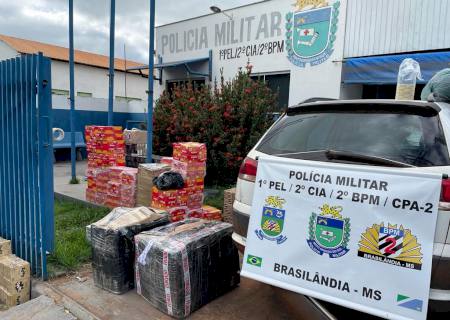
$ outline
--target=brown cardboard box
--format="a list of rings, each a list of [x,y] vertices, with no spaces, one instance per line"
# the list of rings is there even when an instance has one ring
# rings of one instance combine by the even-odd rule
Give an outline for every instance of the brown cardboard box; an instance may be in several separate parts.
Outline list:
[[[29,300],[30,294],[30,264],[14,255],[9,255],[7,256],[0,257],[0,301],[8,306],[12,306],[23,303]]]
[[[169,165],[152,163],[153,164],[140,164],[138,169],[137,182],[137,206],[142,206],[151,207],[152,197],[153,178],[158,176],[162,173],[171,169]]]
[[[29,301],[30,293],[30,286],[28,285],[23,289],[19,291],[15,291],[11,292],[5,289],[4,287],[0,286],[0,302],[5,305],[9,307],[10,307],[25,303],[25,302]]]
[[[0,238],[0,257],[7,256],[7,255],[11,255],[11,244],[10,240],[5,240],[7,239]]]
[[[224,221],[232,224],[233,222],[232,216],[233,208],[233,203],[235,199],[236,189],[237,188],[233,188],[224,191],[224,198],[223,215],[223,219]]]
[[[21,259],[14,255],[5,256],[0,258],[0,285],[3,285],[4,281],[13,282],[28,280],[29,283],[30,275],[30,266],[28,262]]]

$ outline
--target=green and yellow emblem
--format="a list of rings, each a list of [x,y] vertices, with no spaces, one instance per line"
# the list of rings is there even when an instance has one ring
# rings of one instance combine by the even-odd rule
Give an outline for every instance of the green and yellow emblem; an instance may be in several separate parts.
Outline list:
[[[277,244],[280,244],[287,240],[287,238],[281,234],[283,230],[286,212],[283,207],[286,201],[278,196],[268,196],[265,200],[265,206],[263,207],[261,221],[260,225],[261,229],[254,230],[257,236],[260,240],[266,239],[272,241],[276,241]]]
[[[321,212],[320,214],[312,213],[309,222],[309,239],[306,241],[311,249],[318,254],[323,255],[323,253],[327,253],[330,258],[337,258],[346,254],[349,250],[347,247],[350,236],[350,219],[342,216],[340,212],[344,209],[340,206],[331,206],[325,204],[320,208]]]

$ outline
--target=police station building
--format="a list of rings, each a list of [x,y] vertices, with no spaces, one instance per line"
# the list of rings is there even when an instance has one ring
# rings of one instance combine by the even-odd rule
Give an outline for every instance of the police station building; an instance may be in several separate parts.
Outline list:
[[[156,29],[156,70],[155,93],[157,97],[164,89],[171,90],[175,84],[190,81],[196,84],[211,83],[223,74],[226,80],[233,78],[240,67],[245,67],[249,61],[253,66],[253,76],[264,80],[274,90],[279,92],[279,107],[284,108],[311,97],[322,97],[348,99],[365,98],[394,98],[398,67],[402,60],[408,57],[420,62],[423,80],[418,81],[417,94],[430,78],[439,70],[450,67],[450,1],[444,0],[268,0],[224,11],[215,8],[216,13],[161,26]]]

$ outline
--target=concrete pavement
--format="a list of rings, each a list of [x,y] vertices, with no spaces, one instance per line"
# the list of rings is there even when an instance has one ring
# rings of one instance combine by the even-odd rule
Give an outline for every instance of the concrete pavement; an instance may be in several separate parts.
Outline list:
[[[58,162],[54,164],[54,191],[59,194],[60,194],[69,198],[85,201],[85,191],[87,187],[87,183],[84,178],[87,165],[87,161],[77,161],[76,165],[77,176],[80,181],[80,184],[69,184],[71,177],[71,166],[70,162]]]
[[[44,295],[42,295],[35,299],[31,300],[28,302],[10,309],[8,311],[0,312],[0,318],[3,320],[78,320],[63,307],[56,304],[54,300]]]
[[[50,281],[49,285],[54,288],[62,295],[75,302],[91,315],[91,319],[108,320],[130,319],[137,320],[166,320],[173,319],[155,308],[133,290],[123,295],[115,295],[98,288],[93,283],[91,270],[87,270],[74,277],[63,277]],[[241,278],[241,285],[223,296],[213,301],[192,314],[188,319],[197,320],[223,320],[234,319],[238,320],[289,319],[303,319],[294,313],[279,298],[276,290],[269,286],[249,279]],[[305,312],[305,319],[317,319],[310,312]],[[86,319],[80,315],[79,320]]]

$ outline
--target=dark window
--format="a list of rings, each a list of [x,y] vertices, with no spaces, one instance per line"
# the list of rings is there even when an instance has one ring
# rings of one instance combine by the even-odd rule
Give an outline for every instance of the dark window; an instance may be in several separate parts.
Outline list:
[[[290,78],[290,74],[269,74],[267,75],[256,75],[252,76],[252,79],[256,79],[260,80],[265,81],[267,85],[272,91],[278,95],[278,99],[277,103],[278,107],[278,111],[282,111],[289,106],[289,96]]]
[[[189,83],[191,83],[192,84],[194,88],[199,88],[206,83],[204,79],[195,79],[193,80],[170,80],[166,82],[166,88],[171,96],[175,87],[178,86],[186,85]]]
[[[391,113],[379,113],[373,112],[367,113],[331,113],[300,114],[284,117],[275,125],[258,146],[256,150],[269,154],[276,154],[306,152],[325,150],[335,150],[385,158],[391,160],[398,161],[416,166],[444,166],[450,164],[447,147],[438,116],[423,116],[411,114]]]
[[[396,89],[396,85],[363,85],[363,99],[395,99]],[[415,100],[421,100],[421,93],[425,85],[423,84],[417,84],[415,92]]]

